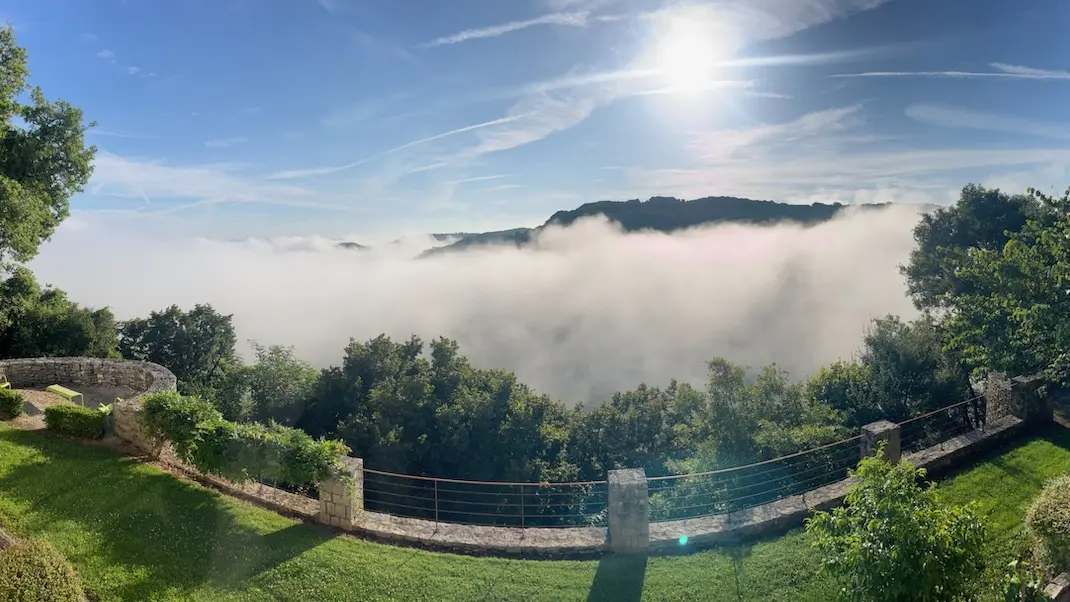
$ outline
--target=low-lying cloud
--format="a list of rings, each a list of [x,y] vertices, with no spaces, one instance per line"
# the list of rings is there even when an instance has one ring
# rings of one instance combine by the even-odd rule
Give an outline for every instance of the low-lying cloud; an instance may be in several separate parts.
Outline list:
[[[851,212],[820,226],[717,226],[668,235],[657,233],[624,234],[602,219],[542,232],[538,250],[499,248],[413,259],[429,243],[388,245],[365,253],[338,249],[326,239],[289,239],[228,242],[158,236],[127,226],[79,221],[78,227],[62,227],[32,266],[41,281],[65,289],[76,301],[93,306],[109,305],[121,320],[175,304],[188,308],[204,301],[233,316],[240,340],[294,346],[299,356],[319,367],[338,364],[350,336],[362,341],[384,332],[394,338],[450,336],[477,366],[513,369],[522,381],[565,401],[599,401],[613,391],[633,388],[641,382],[663,385],[671,378],[702,384],[706,360],[719,355],[755,368],[774,361],[800,378],[825,363],[854,354],[870,319],[889,313],[913,314],[897,265],[907,261],[918,211],[908,205],[879,211]]]

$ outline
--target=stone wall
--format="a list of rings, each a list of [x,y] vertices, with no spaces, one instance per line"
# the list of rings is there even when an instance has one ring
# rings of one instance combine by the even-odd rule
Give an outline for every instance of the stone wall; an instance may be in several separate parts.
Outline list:
[[[0,360],[0,373],[4,373],[15,388],[34,388],[57,384],[69,386],[117,386],[135,391],[139,395],[161,391],[175,390],[177,383],[175,376],[167,369],[156,364],[118,359],[72,357],[68,358],[41,358]]]
[[[144,451],[151,451],[153,446],[140,421],[141,398],[145,395],[158,392],[176,390],[177,380],[173,373],[158,364],[120,359],[70,357],[66,358],[43,358],[0,360],[0,373],[4,373],[15,388],[35,388],[58,384],[72,387],[85,386],[109,386],[126,388],[136,393],[131,397],[113,405],[113,427],[115,435]]]

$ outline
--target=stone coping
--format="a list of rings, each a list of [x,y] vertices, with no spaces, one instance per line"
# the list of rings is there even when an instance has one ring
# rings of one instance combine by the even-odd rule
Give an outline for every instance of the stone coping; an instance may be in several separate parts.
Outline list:
[[[598,554],[607,550],[605,527],[530,528],[485,526],[450,523],[437,523],[433,521],[391,515],[367,511],[359,511],[353,522],[353,531],[372,538],[391,543],[404,543],[465,553],[525,556],[569,557],[587,554]]]
[[[1044,592],[1050,597],[1053,602],[1070,602],[1070,573],[1063,573],[1059,575],[1045,587]]]

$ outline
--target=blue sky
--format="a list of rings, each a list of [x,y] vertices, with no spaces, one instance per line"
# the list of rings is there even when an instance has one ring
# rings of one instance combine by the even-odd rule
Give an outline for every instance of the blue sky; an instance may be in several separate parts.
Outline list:
[[[677,2],[650,0],[13,0],[0,8],[29,52],[32,76],[49,97],[69,100],[99,124],[88,136],[99,149],[93,181],[73,202],[74,220],[130,220],[211,236],[347,235],[372,239],[407,231],[471,231],[540,223],[554,211],[594,200],[678,196],[732,195],[797,202],[949,202],[964,182],[976,181],[1015,190],[1031,185],[1062,190],[1070,181],[1070,39],[1065,34],[1070,4],[1064,0],[732,0]]]

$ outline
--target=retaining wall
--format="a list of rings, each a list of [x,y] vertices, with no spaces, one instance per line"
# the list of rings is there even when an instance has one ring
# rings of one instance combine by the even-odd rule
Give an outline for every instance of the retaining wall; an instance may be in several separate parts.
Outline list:
[[[160,391],[175,390],[177,383],[175,376],[165,368],[154,363],[106,358],[71,357],[67,358],[41,358],[0,360],[0,373],[4,373],[15,388],[33,388],[57,384],[73,386],[114,386],[126,388],[136,392],[137,396]]]

